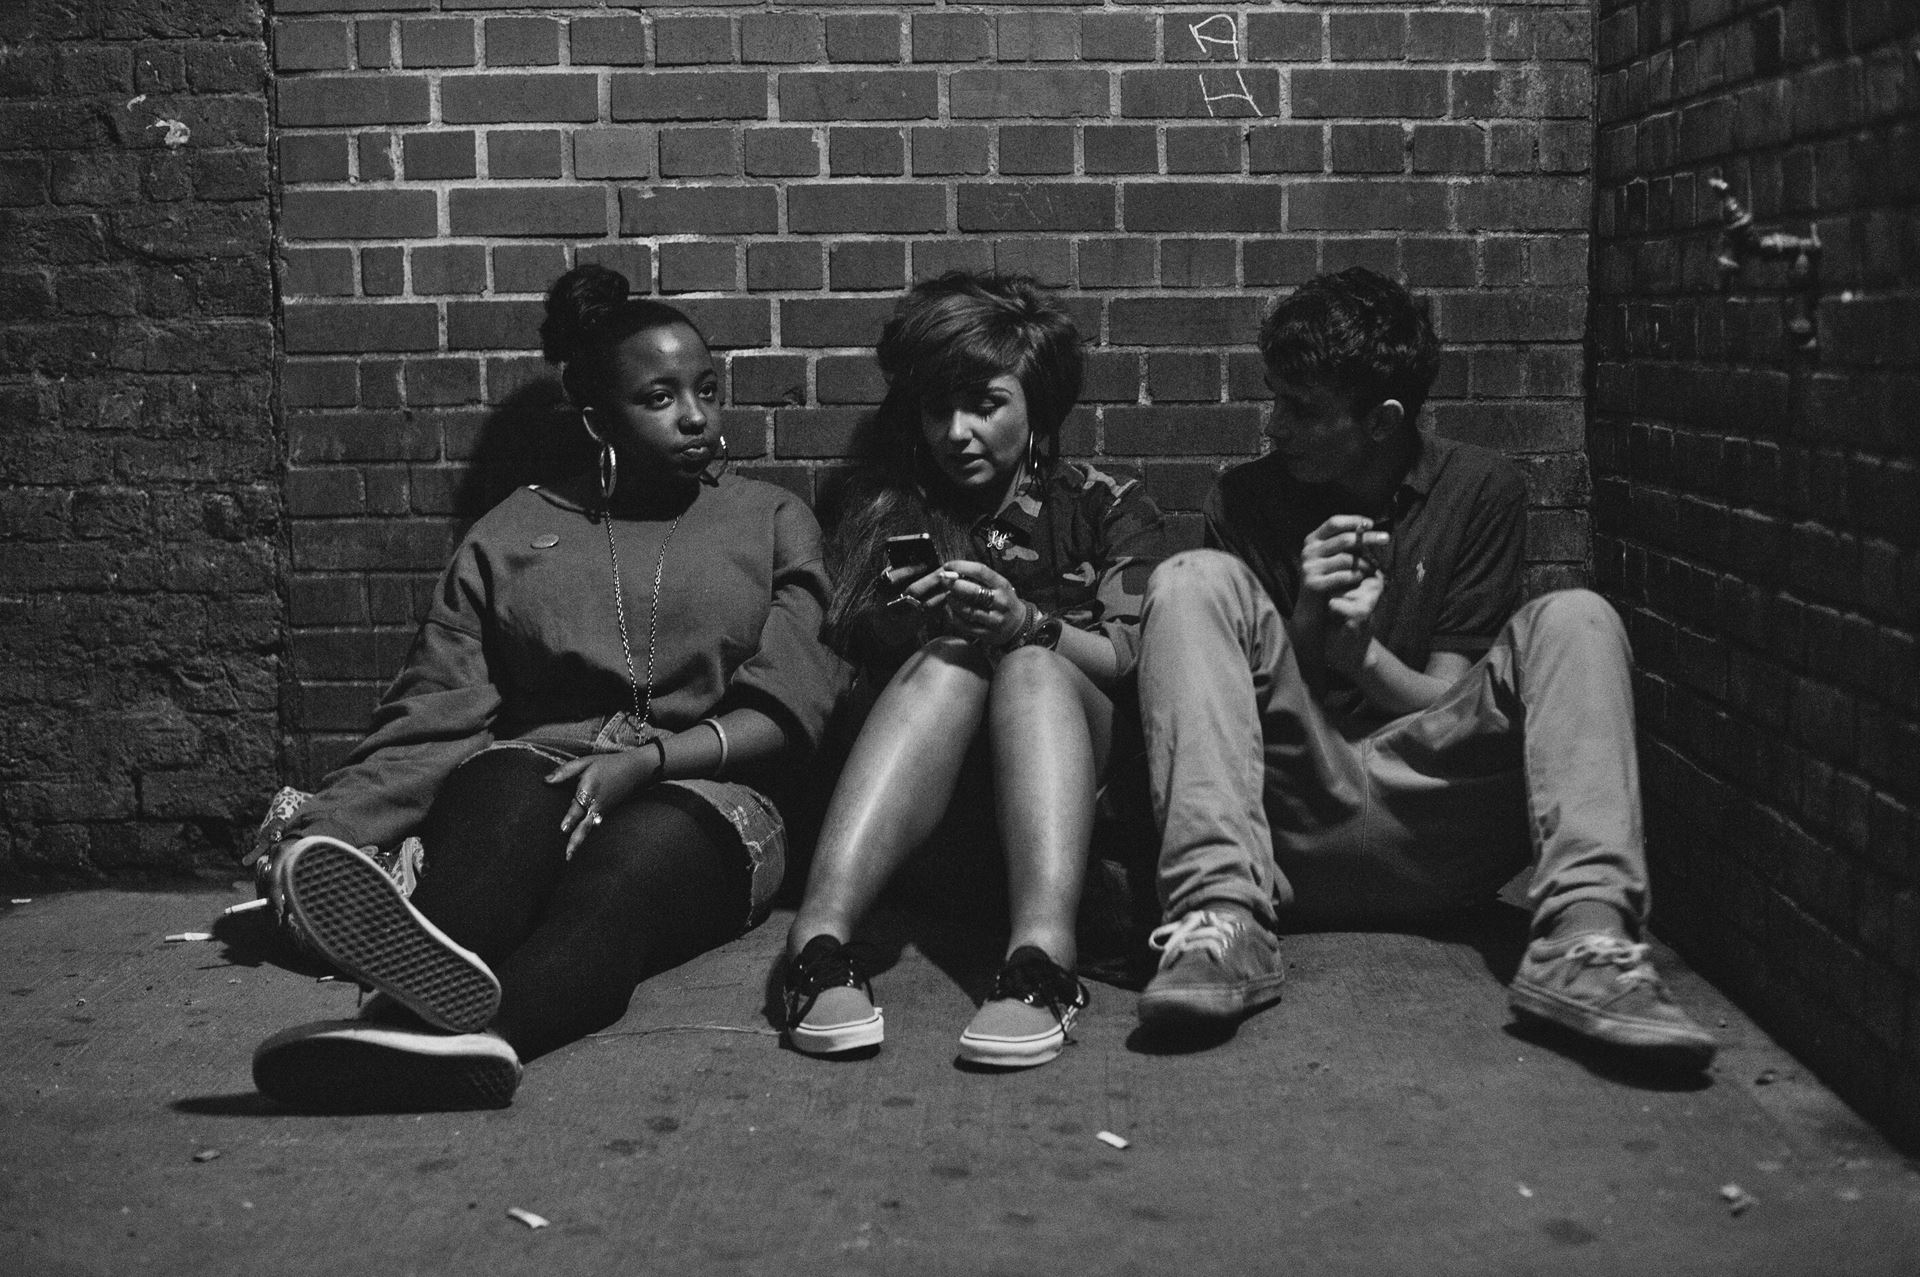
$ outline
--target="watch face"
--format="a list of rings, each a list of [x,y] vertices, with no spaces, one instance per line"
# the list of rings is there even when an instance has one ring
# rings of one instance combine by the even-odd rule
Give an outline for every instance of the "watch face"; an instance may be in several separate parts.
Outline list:
[[[1062,621],[1055,616],[1044,621],[1037,627],[1032,642],[1036,645],[1052,650],[1057,649],[1062,634]]]

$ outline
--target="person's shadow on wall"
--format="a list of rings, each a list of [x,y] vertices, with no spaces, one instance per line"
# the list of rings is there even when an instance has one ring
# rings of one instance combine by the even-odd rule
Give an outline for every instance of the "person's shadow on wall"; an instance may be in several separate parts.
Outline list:
[[[599,450],[586,432],[555,377],[546,376],[523,385],[488,412],[454,492],[454,512],[463,527],[472,523],[517,488],[530,484],[547,484],[595,470]]]

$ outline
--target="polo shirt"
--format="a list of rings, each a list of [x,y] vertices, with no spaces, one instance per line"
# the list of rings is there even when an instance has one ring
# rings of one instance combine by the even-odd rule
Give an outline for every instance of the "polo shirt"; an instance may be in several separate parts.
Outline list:
[[[1273,453],[1225,472],[1204,502],[1206,544],[1238,555],[1253,570],[1283,618],[1290,618],[1299,589],[1301,549],[1308,534],[1334,514],[1366,514],[1392,535],[1391,563],[1372,622],[1373,635],[1410,669],[1423,670],[1434,651],[1459,652],[1475,660],[1488,649],[1521,600],[1526,500],[1525,479],[1518,467],[1495,451],[1422,433],[1417,454],[1385,510],[1360,510],[1354,497],[1339,485],[1302,483],[1290,475],[1281,456]],[[1357,686],[1329,670],[1315,691],[1330,711],[1370,713]]]

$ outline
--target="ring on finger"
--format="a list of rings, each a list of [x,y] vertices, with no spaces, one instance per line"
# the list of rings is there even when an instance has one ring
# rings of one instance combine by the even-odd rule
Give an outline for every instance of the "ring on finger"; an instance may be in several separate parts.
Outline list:
[[[583,792],[577,792],[573,798],[573,803],[584,807],[588,807],[592,806],[592,800]]]

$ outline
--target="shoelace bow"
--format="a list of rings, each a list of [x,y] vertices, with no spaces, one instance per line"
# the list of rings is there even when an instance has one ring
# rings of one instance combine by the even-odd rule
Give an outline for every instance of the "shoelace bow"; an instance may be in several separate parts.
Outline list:
[[[1614,966],[1621,969],[1616,978],[1623,983],[1653,983],[1657,978],[1647,960],[1648,944],[1631,942],[1611,935],[1588,935],[1578,939],[1569,947],[1566,956],[1569,960],[1583,961],[1592,966]]]
[[[1203,949],[1216,960],[1224,959],[1226,951],[1242,925],[1239,920],[1225,914],[1212,911],[1197,911],[1186,914],[1176,922],[1164,924],[1149,934],[1149,946],[1162,952],[1159,968],[1164,969],[1189,949]]]
[[[1048,960],[1030,958],[1016,963],[1005,964],[997,974],[992,995],[993,1000],[1012,999],[1037,1007],[1043,1003],[1059,1019],[1065,1010],[1078,1004],[1080,988],[1077,981],[1072,975]]]

